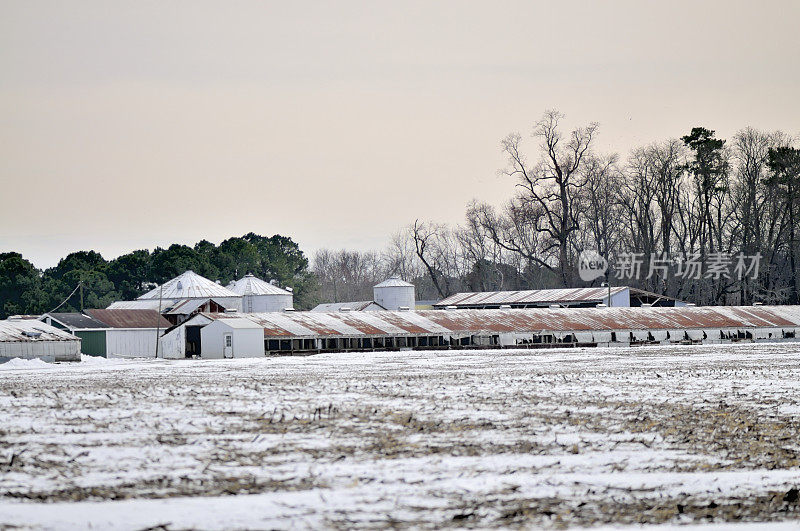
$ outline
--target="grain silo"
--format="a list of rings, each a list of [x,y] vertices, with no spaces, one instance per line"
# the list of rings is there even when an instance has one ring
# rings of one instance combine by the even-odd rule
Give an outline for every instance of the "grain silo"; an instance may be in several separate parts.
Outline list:
[[[416,302],[415,297],[415,286],[396,277],[392,277],[374,286],[373,290],[374,296],[374,302],[388,310],[398,310],[403,309],[410,310],[414,310]]]
[[[264,281],[250,274],[246,274],[243,278],[236,281],[229,289],[234,292],[242,296],[242,311],[247,313],[260,312],[278,312],[293,308],[293,293]]]

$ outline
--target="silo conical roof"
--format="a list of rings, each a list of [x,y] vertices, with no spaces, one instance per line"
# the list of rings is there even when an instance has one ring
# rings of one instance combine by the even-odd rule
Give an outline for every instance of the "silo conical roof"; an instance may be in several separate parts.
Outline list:
[[[165,298],[163,299],[181,299],[215,297],[240,297],[240,295],[190,270],[189,270],[163,284],[163,292],[159,286],[137,298],[140,300]]]
[[[237,280],[230,289],[234,292],[241,296],[248,295],[291,295],[291,292],[288,291],[264,281],[251,274],[247,274],[241,279]]]

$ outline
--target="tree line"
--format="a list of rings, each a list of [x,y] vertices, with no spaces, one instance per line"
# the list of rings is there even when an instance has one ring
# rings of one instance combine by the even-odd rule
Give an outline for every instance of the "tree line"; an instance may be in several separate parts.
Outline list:
[[[800,152],[789,134],[745,128],[729,139],[719,139],[713,130],[697,126],[681,136],[634,148],[625,156],[597,152],[598,123],[566,130],[559,112],[549,110],[533,126],[529,137],[513,132],[500,143],[508,164],[498,172],[508,182],[510,199],[498,207],[476,200],[468,205],[462,224],[441,224],[419,219],[394,235],[385,249],[372,251],[319,249],[310,264],[296,243],[284,236],[265,237],[252,233],[215,244],[204,240],[193,246],[174,244],[165,249],[137,250],[109,261],[94,251],[73,252],[52,268],[39,270],[17,253],[0,253],[0,316],[47,312],[67,298],[79,283],[83,284],[84,307],[104,307],[114,300],[129,300],[188,269],[224,284],[249,272],[295,290],[295,307],[306,310],[319,302],[372,300],[372,286],[394,274],[416,284],[418,299],[439,299],[460,291],[516,290],[597,285],[601,282],[637,287],[699,304],[799,303],[798,246],[800,231]],[[584,250],[593,250],[609,261],[609,274],[586,284],[578,275],[578,262]],[[61,308],[75,311],[81,304],[76,294]],[[752,260],[743,267],[741,257],[760,257],[756,268]],[[718,268],[727,259],[728,269]]]
[[[19,253],[13,252],[0,253],[0,318],[18,314],[40,314],[51,310],[69,297],[59,311],[76,311],[80,309],[82,295],[84,308],[105,308],[115,300],[132,300],[154,287],[190,269],[207,278],[220,281],[224,285],[249,273],[267,280],[274,280],[282,287],[292,287],[295,293],[295,305],[306,307],[314,303],[314,277],[309,268],[309,262],[297,245],[290,238],[278,235],[267,237],[251,233],[239,237],[230,238],[217,245],[205,240],[191,246],[177,244],[153,250],[137,250],[108,261],[95,251],[81,251],[72,253],[61,259],[55,267],[39,270]],[[83,290],[75,290],[80,282]]]
[[[477,200],[468,205],[463,224],[451,225],[418,220],[396,235],[384,251],[366,252],[321,250],[314,256],[313,267],[321,299],[369,298],[372,284],[389,274],[399,274],[417,285],[419,298],[438,299],[460,291],[514,290],[595,285],[605,281],[632,286],[700,304],[798,303],[798,238],[800,234],[800,151],[787,133],[744,128],[729,139],[719,139],[713,130],[697,126],[682,136],[635,148],[624,157],[597,152],[598,123],[565,130],[561,113],[549,110],[534,125],[529,139],[516,132],[500,142],[508,163],[499,173],[507,179],[512,196],[499,208]],[[583,250],[594,250],[609,261],[609,274],[589,284],[578,278],[578,262]]]

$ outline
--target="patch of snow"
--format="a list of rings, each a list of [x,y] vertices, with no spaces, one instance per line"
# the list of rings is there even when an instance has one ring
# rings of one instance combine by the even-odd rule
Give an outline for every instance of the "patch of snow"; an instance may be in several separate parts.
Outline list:
[[[49,363],[37,358],[31,359],[13,358],[3,363],[0,363],[0,371],[17,370],[46,369],[51,369],[55,367],[55,364]]]

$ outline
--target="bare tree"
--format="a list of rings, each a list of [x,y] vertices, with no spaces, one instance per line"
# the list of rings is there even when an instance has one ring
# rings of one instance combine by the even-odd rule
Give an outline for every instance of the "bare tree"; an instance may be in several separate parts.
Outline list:
[[[557,271],[562,285],[569,286],[573,279],[573,272],[570,266],[570,254],[575,250],[572,244],[573,234],[577,229],[579,212],[576,208],[576,196],[585,184],[584,166],[598,125],[593,123],[586,127],[574,129],[565,140],[559,128],[559,123],[563,116],[556,111],[548,111],[535,126],[533,136],[541,140],[541,158],[539,164],[529,165],[521,150],[522,137],[518,134],[509,135],[501,144],[508,159],[508,166],[501,173],[517,179],[520,192],[513,208],[518,213],[531,213],[542,216],[542,222],[536,221],[535,229],[546,234],[548,238],[540,252],[547,258],[536,260],[541,264]]]

